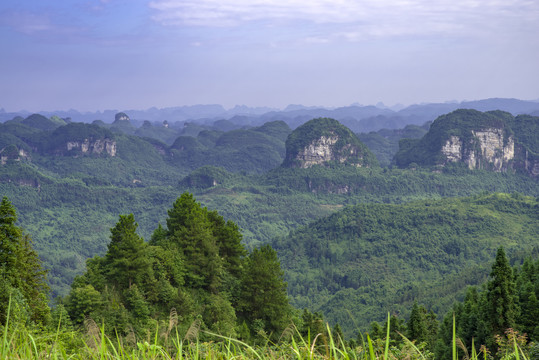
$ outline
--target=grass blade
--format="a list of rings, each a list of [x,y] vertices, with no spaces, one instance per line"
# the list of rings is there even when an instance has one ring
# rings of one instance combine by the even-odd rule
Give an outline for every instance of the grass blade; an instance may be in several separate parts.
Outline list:
[[[386,340],[383,359],[386,360],[388,359],[389,346],[390,338],[390,313],[388,312],[387,328],[386,333]]]
[[[369,356],[370,360],[376,360],[374,353],[372,342],[370,337],[368,333],[367,335],[367,337],[369,352]]]
[[[456,337],[456,330],[455,317],[455,313],[453,313],[453,317],[452,336],[452,358],[453,360],[457,360],[457,356]]]

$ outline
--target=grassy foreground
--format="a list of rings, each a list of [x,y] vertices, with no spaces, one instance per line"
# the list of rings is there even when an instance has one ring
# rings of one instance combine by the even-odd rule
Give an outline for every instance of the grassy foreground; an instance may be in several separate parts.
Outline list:
[[[191,327],[183,338],[177,333],[156,330],[152,338],[142,342],[127,338],[111,338],[105,334],[104,327],[100,328],[91,320],[85,322],[86,333],[71,331],[67,332],[58,330],[54,333],[30,331],[23,326],[10,327],[8,311],[8,320],[3,330],[0,352],[0,359],[97,359],[101,360],[170,359],[256,359],[260,360],[273,359],[352,359],[365,360],[416,359],[434,359],[433,354],[426,350],[421,350],[421,344],[417,345],[401,335],[403,345],[398,348],[390,345],[390,316],[388,316],[387,333],[385,340],[373,341],[367,333],[360,345],[354,348],[347,347],[340,338],[335,338],[327,324],[328,336],[320,334],[304,337],[292,326],[285,330],[278,344],[269,343],[253,346],[239,340],[203,331],[205,338],[214,339],[200,343],[197,337],[200,329]],[[455,323],[453,318],[452,360],[463,359],[470,360],[493,359],[488,350],[483,347],[477,352],[474,346],[468,351],[455,335]],[[501,346],[496,354],[497,359],[510,359],[525,360],[532,359],[519,345],[517,337],[509,337],[497,343]]]

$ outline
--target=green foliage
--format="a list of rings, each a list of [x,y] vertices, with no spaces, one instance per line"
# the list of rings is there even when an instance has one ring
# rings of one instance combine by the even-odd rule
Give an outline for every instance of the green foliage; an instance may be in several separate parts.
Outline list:
[[[241,181],[237,175],[231,173],[220,167],[208,166],[203,166],[192,172],[187,176],[180,181],[180,186],[193,189],[205,189],[213,187],[219,185],[228,184],[237,180]]]
[[[33,235],[35,248],[39,253],[45,268],[50,269],[48,277],[54,296],[67,294],[74,276],[84,272],[85,259],[106,253],[110,227],[114,226],[119,214],[133,213],[139,224],[140,235],[149,240],[158,222],[165,223],[166,209],[187,186],[183,181],[178,185],[181,174],[170,172],[151,156],[141,165],[132,166],[121,158],[62,157],[34,158],[32,163],[22,162],[0,166],[0,194],[8,196],[21,211],[20,223]],[[467,170],[463,173],[435,173],[422,170],[372,169],[350,167],[334,168],[315,167],[308,169],[278,169],[261,176],[249,176],[204,169],[192,175],[196,180],[208,174],[217,180],[217,185],[205,188],[192,188],[201,204],[217,210],[224,217],[233,221],[242,229],[244,245],[249,248],[268,242],[276,236],[286,236],[289,232],[314,220],[331,214],[347,205],[386,202],[399,203],[427,198],[437,199],[450,196],[468,196],[486,191],[513,192],[518,191],[526,195],[539,196],[538,182],[526,175]],[[46,162],[52,171],[43,172],[36,169],[35,162]]]
[[[193,170],[205,165],[218,166],[233,172],[239,172],[260,173],[279,166],[283,160],[285,153],[284,140],[291,130],[284,122],[270,122],[260,127],[248,129],[235,130],[224,132],[204,130],[190,136],[184,131],[184,135],[177,138],[171,147],[171,164]]]
[[[389,166],[394,162],[393,159],[395,155],[398,151],[400,147],[404,149],[406,141],[411,141],[423,137],[427,132],[430,124],[428,123],[423,126],[412,125],[408,125],[402,129],[384,129],[374,132],[357,134],[359,138],[377,158],[381,166],[385,167]],[[402,139],[403,143],[399,143]]]
[[[61,125],[65,125],[65,122],[57,117],[53,119],[49,119],[42,115],[38,114],[33,114],[21,121],[21,123],[30,127],[41,130],[49,131],[54,129]]]
[[[520,326],[519,328],[522,332],[528,334],[531,341],[539,342],[539,326],[538,322],[539,316],[539,303],[538,299],[539,291],[539,260],[533,262],[530,258],[526,258],[520,269],[515,273],[518,302],[518,308],[520,309],[520,313],[517,318],[517,322]]]
[[[484,265],[501,244],[515,251],[532,249],[539,233],[537,199],[526,197],[519,199],[501,193],[468,198],[418,202],[399,205],[369,204],[352,206],[291,233],[288,237],[278,238],[272,244],[279,254],[285,271],[292,304],[298,307],[306,307],[323,312],[329,321],[340,323],[346,335],[358,324],[361,329],[380,316],[380,307],[406,314],[414,300],[420,301],[439,314],[445,312],[467,284],[480,284],[489,275]]]
[[[29,315],[19,318],[24,322],[31,321],[37,324],[45,324],[50,314],[50,310],[47,304],[48,286],[46,282],[46,272],[42,269],[40,260],[32,246],[31,236],[23,233],[22,229],[15,225],[17,218],[16,210],[6,196],[2,198],[0,205],[0,304],[0,324],[5,324],[9,299],[13,296],[17,308]]]
[[[424,306],[420,306],[415,302],[414,302],[407,325],[407,338],[410,340],[415,340],[417,344],[426,343],[429,350],[434,350],[435,345],[438,333],[438,327],[437,316],[433,311],[429,312],[427,310]]]
[[[148,126],[143,126],[137,129],[134,133],[137,136],[148,139],[153,139],[157,141],[161,142],[170,146],[175,140],[178,137],[179,133],[177,130],[167,127],[161,126],[155,126],[148,122]]]
[[[488,289],[487,295],[488,307],[487,315],[492,334],[502,335],[506,329],[514,327],[517,313],[515,296],[516,297],[515,285],[512,270],[510,266],[503,247],[500,247],[497,252],[495,261],[490,274],[490,280],[487,285]]]
[[[115,139],[114,135],[108,130],[93,124],[75,123],[71,123],[64,126],[59,127],[53,131],[44,149],[57,149],[64,146],[69,141],[76,141],[81,142],[87,140],[91,141],[109,139]]]
[[[87,261],[87,272],[82,276],[75,278],[69,295],[65,300],[66,308],[74,322],[79,325],[87,318],[91,318],[124,335],[133,330],[137,336],[143,336],[151,321],[167,321],[172,307],[176,318],[174,326],[186,327],[190,324],[222,334],[235,335],[237,327],[242,327],[237,321],[236,312],[242,312],[241,320],[251,324],[259,318],[263,323],[262,329],[268,333],[283,329],[288,317],[288,312],[282,312],[283,307],[287,310],[286,288],[275,252],[268,246],[245,259],[246,252],[241,242],[242,237],[236,224],[225,220],[215,211],[210,211],[200,205],[190,193],[184,193],[174,203],[168,214],[166,229],[159,225],[153,234],[150,243],[146,244],[136,232],[137,226],[133,215],[121,215],[118,222],[111,230],[111,241],[104,257],[97,256]],[[243,295],[254,291],[253,286],[266,295],[261,297],[247,297]],[[263,280],[254,285],[248,279],[255,275]]]
[[[539,132],[539,116],[519,115],[515,117],[508,117],[507,121],[508,121],[515,135],[519,142],[532,152],[539,155],[539,140],[537,135]]]
[[[261,126],[252,130],[259,132],[278,139],[285,143],[287,138],[292,131],[288,125],[283,121],[273,121],[262,124],[264,125]]]
[[[109,243],[108,250],[103,262],[104,271],[109,282],[114,285],[119,289],[131,288],[133,284],[140,284],[144,277],[154,278],[151,272],[151,265],[146,248],[147,244],[136,233],[137,224],[135,222],[133,214],[126,215],[120,215],[120,219],[114,228],[111,229],[111,242]]]
[[[459,351],[463,356],[471,349],[472,354],[476,349],[474,348],[480,344],[483,352],[488,348],[498,358],[513,358],[512,352],[518,348],[520,353],[524,355],[524,349],[532,348],[537,339],[537,335],[533,330],[539,326],[539,321],[538,317],[532,318],[535,314],[537,306],[535,295],[518,297],[536,287],[539,273],[539,260],[533,261],[529,258],[525,259],[521,267],[510,268],[504,249],[500,247],[497,252],[495,260],[492,265],[490,279],[480,287],[468,287],[464,302],[456,302],[444,318],[440,328],[440,334],[436,348],[436,358],[448,358],[451,353],[448,341],[452,338],[452,321],[455,321],[457,342],[459,343]],[[528,328],[533,331],[527,333]],[[517,273],[516,277],[510,274]]]
[[[254,320],[258,320],[262,322],[264,329],[271,334],[271,339],[278,339],[284,329],[287,325],[290,311],[286,291],[286,284],[284,281],[284,274],[281,268],[276,252],[269,245],[265,245],[260,248],[254,249],[247,259],[241,287],[239,300],[240,318],[250,322],[253,329]]]

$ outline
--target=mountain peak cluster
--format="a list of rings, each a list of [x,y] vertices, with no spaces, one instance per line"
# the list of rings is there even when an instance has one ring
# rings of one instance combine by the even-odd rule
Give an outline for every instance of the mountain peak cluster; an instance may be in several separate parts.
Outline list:
[[[537,117],[529,114],[514,115],[506,111],[496,110],[483,112],[472,109],[457,109],[421,125],[407,125],[401,130],[383,129],[368,133],[355,133],[346,123],[354,123],[353,128],[361,127],[369,118],[354,121],[345,117],[340,121],[327,117],[314,118],[304,122],[292,130],[299,118],[268,121],[259,126],[252,126],[253,119],[233,117],[228,119],[186,121],[170,123],[166,120],[157,124],[144,120],[139,126],[124,112],[116,113],[111,125],[97,119],[90,124],[74,122],[69,117],[63,118],[55,115],[48,118],[37,113],[25,117],[17,116],[2,125],[3,135],[0,139],[0,156],[3,165],[9,160],[32,160],[32,152],[45,156],[51,155],[78,156],[90,155],[114,157],[123,153],[118,148],[117,138],[123,136],[135,136],[166,162],[192,171],[204,165],[221,166],[232,172],[242,171],[261,173],[277,167],[308,168],[315,165],[328,166],[339,164],[360,167],[373,167],[393,165],[403,168],[421,166],[440,168],[452,163],[461,163],[470,169],[501,171],[523,171],[534,177],[539,175],[538,144],[532,135],[538,131]],[[320,112],[320,109],[300,108],[294,107],[288,112],[297,113]],[[322,112],[340,116],[347,112],[340,108]],[[532,106],[527,102],[515,101],[508,103],[520,107]],[[414,128],[420,131],[414,134],[405,134],[403,130]],[[504,101],[505,108],[512,108]],[[382,140],[387,144],[375,144]],[[416,112],[426,114],[424,109]],[[232,159],[242,159],[238,163]]]

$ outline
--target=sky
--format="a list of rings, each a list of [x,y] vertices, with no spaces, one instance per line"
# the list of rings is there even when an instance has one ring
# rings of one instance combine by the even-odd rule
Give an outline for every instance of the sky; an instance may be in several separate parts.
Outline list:
[[[228,108],[238,105],[284,108],[288,104],[334,107],[357,103],[367,105],[383,102],[387,105],[472,100],[499,97],[539,100],[539,0],[150,0],[1,0],[0,7],[0,107],[7,111],[46,111],[75,109],[81,111],[144,109],[200,104],[220,104]]]

